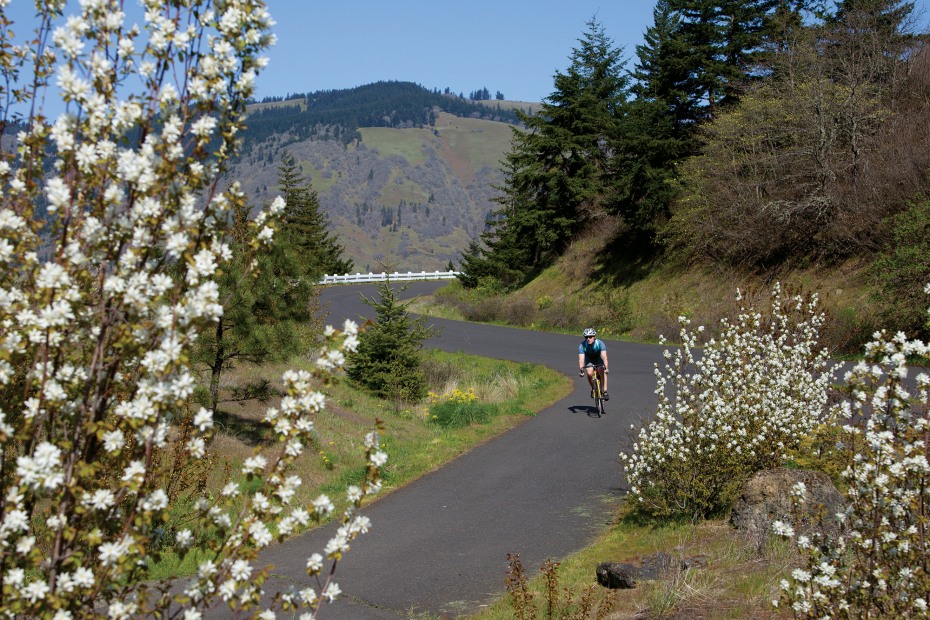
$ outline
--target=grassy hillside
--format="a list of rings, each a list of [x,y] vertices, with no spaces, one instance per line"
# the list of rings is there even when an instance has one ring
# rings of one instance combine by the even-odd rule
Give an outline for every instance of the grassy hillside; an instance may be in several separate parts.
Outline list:
[[[279,101],[273,101],[254,103],[249,104],[247,108],[250,113],[269,109],[284,108],[290,106],[297,106],[302,110],[306,110],[306,101],[302,98],[297,99],[287,99]]]
[[[494,186],[502,183],[501,162],[510,148],[515,108],[529,115],[538,111],[540,103],[504,100],[471,101],[434,92],[407,82],[381,82],[343,91],[326,91],[250,104],[250,128],[246,133],[245,153],[228,174],[229,181],[237,180],[255,205],[267,204],[276,196],[281,153],[288,151],[316,192],[336,234],[359,271],[446,269],[483,230],[487,216],[497,208]],[[358,126],[365,119],[377,121]],[[348,123],[343,128],[329,123]]]
[[[237,179],[256,206],[270,202],[276,195],[281,152],[288,151],[319,195],[320,202],[358,271],[389,269],[410,270],[444,269],[483,229],[486,216],[496,208],[493,186],[502,182],[499,162],[510,148],[511,125],[501,122],[456,116],[437,110],[435,127],[377,127],[359,128],[361,139],[346,145],[334,140],[297,139],[285,132],[255,145],[232,169],[228,179]],[[259,105],[288,105],[287,101]]]
[[[454,174],[459,178],[466,181],[474,181],[483,170],[499,170],[501,161],[509,146],[512,133],[511,125],[489,122],[476,119],[456,117],[442,112],[437,117],[436,126],[436,144],[441,157],[449,163]]]
[[[735,295],[738,288],[744,299],[763,305],[776,280],[791,290],[816,291],[828,319],[821,333],[823,344],[840,356],[857,354],[879,324],[878,313],[872,298],[874,282],[869,262],[853,261],[830,265],[811,265],[806,268],[759,276],[746,275],[724,270],[666,263],[658,266],[638,264],[609,253],[609,242],[613,232],[610,226],[602,225],[576,239],[562,258],[523,288],[506,295],[480,288],[468,292],[455,282],[443,288],[433,300],[434,306],[422,304],[419,311],[472,320],[495,322],[577,334],[585,327],[594,326],[602,336],[654,343],[662,336],[674,340],[679,332],[678,316],[686,316],[696,325],[708,326],[708,337],[723,317],[732,317],[740,309]]]

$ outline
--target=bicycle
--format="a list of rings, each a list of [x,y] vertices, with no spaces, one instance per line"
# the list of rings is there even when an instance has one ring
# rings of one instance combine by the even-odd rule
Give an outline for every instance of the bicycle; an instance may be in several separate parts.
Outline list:
[[[605,401],[603,397],[603,392],[601,382],[601,376],[600,371],[606,367],[602,364],[592,365],[594,369],[594,376],[593,389],[594,393],[595,407],[599,416],[606,414],[605,407]],[[578,376],[585,377],[585,371],[581,371]]]

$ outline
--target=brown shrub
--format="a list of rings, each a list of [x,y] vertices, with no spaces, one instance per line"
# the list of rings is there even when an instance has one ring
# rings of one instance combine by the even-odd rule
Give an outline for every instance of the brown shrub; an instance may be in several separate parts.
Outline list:
[[[491,296],[474,299],[464,299],[460,301],[459,309],[467,320],[482,322],[488,322],[500,320],[501,312],[505,302],[501,296]]]
[[[535,302],[525,297],[517,296],[511,296],[507,303],[503,303],[499,310],[499,319],[509,324],[523,326],[532,324],[536,319],[537,312]]]

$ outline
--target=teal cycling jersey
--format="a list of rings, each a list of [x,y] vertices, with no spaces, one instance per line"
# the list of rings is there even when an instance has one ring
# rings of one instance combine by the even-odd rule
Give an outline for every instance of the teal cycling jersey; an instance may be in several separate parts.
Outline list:
[[[601,357],[601,352],[606,350],[606,345],[599,339],[595,339],[594,343],[588,344],[586,340],[579,344],[578,353],[585,355],[585,365],[600,365],[603,363]]]

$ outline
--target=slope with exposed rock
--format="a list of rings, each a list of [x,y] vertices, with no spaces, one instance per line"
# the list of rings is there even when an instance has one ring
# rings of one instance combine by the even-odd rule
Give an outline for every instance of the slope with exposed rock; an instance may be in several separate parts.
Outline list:
[[[281,154],[290,153],[317,194],[336,234],[359,271],[445,269],[483,229],[488,216],[497,208],[495,186],[503,181],[500,163],[510,146],[511,129],[516,118],[510,110],[514,105],[529,111],[531,104],[497,101],[478,104],[403,83],[380,83],[367,87],[364,106],[357,92],[351,99],[357,107],[339,118],[333,108],[315,116],[306,103],[311,97],[256,104],[256,109],[270,110],[276,106],[284,111],[277,120],[266,114],[246,136],[244,154],[231,169],[228,178],[238,180],[254,205],[263,205],[276,197]],[[394,103],[395,108],[380,108],[383,126],[352,126],[357,118],[371,123],[376,106]],[[457,116],[435,104],[445,102],[447,108],[468,116]],[[397,97],[397,84],[411,101]],[[341,117],[347,125],[331,123]],[[337,97],[331,108],[339,105]]]

